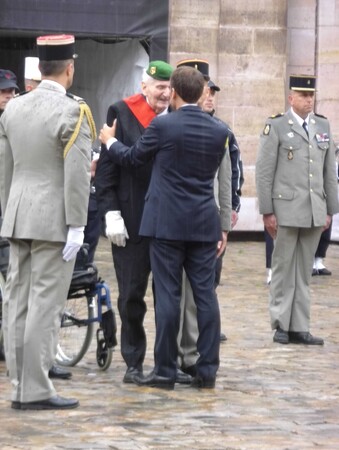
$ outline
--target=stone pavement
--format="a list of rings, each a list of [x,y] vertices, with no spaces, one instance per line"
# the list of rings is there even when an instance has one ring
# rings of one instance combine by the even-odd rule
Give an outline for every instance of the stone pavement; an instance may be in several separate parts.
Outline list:
[[[265,284],[264,242],[238,242],[234,241],[229,243],[224,262],[222,284],[218,289],[222,318],[222,328],[229,340],[221,345],[221,363],[215,390],[198,391],[186,386],[177,386],[173,392],[122,384],[125,367],[117,346],[111,366],[105,373],[97,367],[95,353],[95,341],[83,359],[73,370],[73,380],[54,382],[61,395],[78,397],[81,404],[80,408],[68,411],[16,411],[11,409],[8,399],[10,390],[4,364],[0,362],[0,450],[18,449],[33,450],[79,449],[108,450],[184,449],[239,450],[303,450],[314,449],[337,450],[339,446],[339,306],[339,245],[330,245],[326,262],[334,274],[330,277],[313,277],[312,282],[312,333],[325,338],[325,347],[311,347],[273,344],[267,308],[269,290]],[[115,300],[116,286],[111,264],[110,250],[106,240],[102,239],[97,252],[97,261],[100,274],[107,282]],[[154,336],[152,298],[149,290],[146,326],[149,342],[145,365],[146,374],[153,366],[152,351]]]

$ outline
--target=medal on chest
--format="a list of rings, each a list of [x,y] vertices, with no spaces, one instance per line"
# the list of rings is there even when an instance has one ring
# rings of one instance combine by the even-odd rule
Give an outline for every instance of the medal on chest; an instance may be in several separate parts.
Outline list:
[[[294,152],[290,149],[288,152],[287,158],[289,159],[287,160],[292,160],[294,156],[293,153]]]

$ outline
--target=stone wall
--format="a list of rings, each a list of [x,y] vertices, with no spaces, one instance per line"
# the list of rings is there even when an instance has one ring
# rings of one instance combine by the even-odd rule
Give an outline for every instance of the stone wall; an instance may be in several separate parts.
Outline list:
[[[237,229],[251,230],[262,228],[262,222],[257,210],[255,196],[254,169],[259,139],[266,117],[287,110],[286,100],[288,85],[288,78],[291,73],[315,73],[318,77],[318,90],[316,100],[316,111],[329,117],[331,121],[334,137],[339,141],[339,0],[236,0],[170,0],[170,32],[169,47],[170,63],[174,65],[181,59],[195,57],[207,59],[210,64],[210,74],[213,81],[221,87],[221,92],[217,94],[217,116],[229,123],[235,134],[239,143],[244,164],[245,182],[243,189],[242,210]]]

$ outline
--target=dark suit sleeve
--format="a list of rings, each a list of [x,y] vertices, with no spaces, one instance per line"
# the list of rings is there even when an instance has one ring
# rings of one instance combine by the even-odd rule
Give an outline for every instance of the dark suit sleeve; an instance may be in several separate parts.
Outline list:
[[[236,139],[232,131],[229,128],[229,148],[231,161],[232,173],[232,209],[238,212],[240,208],[240,203],[241,187],[244,181],[242,164],[240,152]]]
[[[160,148],[160,142],[161,132],[157,125],[158,121],[154,119],[143,135],[140,137],[132,147],[128,147],[118,141],[112,144],[108,150],[109,157],[113,163],[118,164],[125,167],[134,168],[142,166],[152,159]]]
[[[97,165],[94,183],[95,184],[98,209],[100,217],[104,217],[107,211],[121,210],[117,193],[120,177],[120,167],[113,163],[108,154],[106,147],[102,145],[100,157]],[[118,115],[114,106],[110,106],[107,115],[107,123],[110,127],[117,116]]]

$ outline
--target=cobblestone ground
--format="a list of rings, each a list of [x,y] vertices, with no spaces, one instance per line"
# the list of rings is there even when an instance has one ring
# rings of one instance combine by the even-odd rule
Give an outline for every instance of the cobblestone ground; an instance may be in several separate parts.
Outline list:
[[[10,390],[4,363],[0,362],[0,450],[19,449],[55,449],[132,450],[155,449],[301,450],[316,449],[337,450],[339,446],[339,391],[338,387],[339,321],[338,295],[339,281],[339,246],[331,244],[325,264],[333,271],[332,277],[313,277],[312,282],[312,332],[325,339],[324,348],[273,344],[268,315],[268,289],[265,283],[264,242],[230,242],[224,261],[222,284],[218,289],[222,318],[222,329],[229,339],[221,345],[221,364],[215,390],[198,391],[186,386],[177,386],[173,392],[122,384],[125,367],[117,345],[111,366],[107,371],[101,371],[96,364],[96,344],[94,339],[89,351],[73,370],[73,378],[68,381],[57,380],[55,384],[60,394],[79,398],[81,407],[70,411],[15,411],[10,408],[9,397]],[[97,262],[100,274],[110,287],[116,310],[116,284],[112,269],[110,250],[107,241],[102,239],[97,252]],[[145,322],[148,338],[148,350],[145,363],[145,373],[153,367],[154,317],[150,289],[147,300],[149,308]]]

